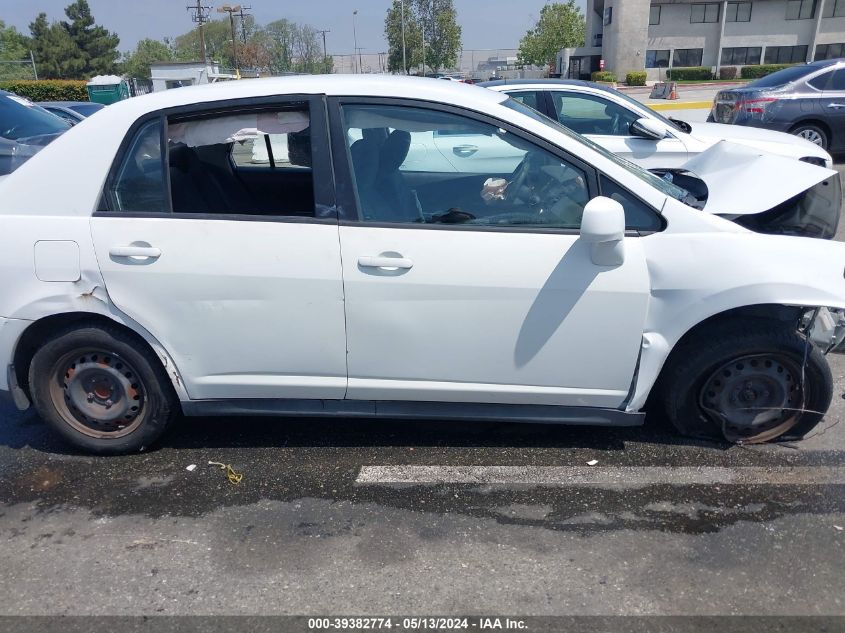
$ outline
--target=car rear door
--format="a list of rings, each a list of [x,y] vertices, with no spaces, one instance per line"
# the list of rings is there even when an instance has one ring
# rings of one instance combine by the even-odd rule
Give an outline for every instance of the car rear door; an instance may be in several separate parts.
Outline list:
[[[831,132],[830,149],[842,148],[845,137],[845,68],[841,68],[834,71],[824,90],[821,102],[821,108],[823,119],[828,123]]]
[[[153,335],[172,355],[191,399],[344,398],[346,386],[346,348],[340,254],[323,98],[295,97],[260,104],[249,102],[224,107],[200,106],[143,120],[132,130],[106,188],[104,204],[91,220],[93,239],[109,298],[116,307]],[[272,153],[272,135],[285,135],[290,156],[279,157],[279,164],[253,162],[255,141],[263,140]]]

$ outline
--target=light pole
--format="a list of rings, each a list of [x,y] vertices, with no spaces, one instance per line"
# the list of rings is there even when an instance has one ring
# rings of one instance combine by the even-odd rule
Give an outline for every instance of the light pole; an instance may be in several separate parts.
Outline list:
[[[217,8],[217,13],[228,13],[230,21],[232,39],[233,61],[236,72],[239,78],[239,73],[237,53],[236,33],[234,19],[234,14],[241,11],[241,5],[232,6],[227,4]]]
[[[356,72],[360,74],[361,72],[361,65],[360,52],[358,49],[357,40],[356,17],[358,13],[358,10],[353,10],[353,31],[354,45],[354,49],[358,54],[358,67]],[[353,55],[353,67],[355,59]]]
[[[405,24],[405,13],[404,0],[400,0],[401,8],[401,28],[402,48],[403,70],[404,74],[408,74],[407,62],[406,57],[406,47]]]

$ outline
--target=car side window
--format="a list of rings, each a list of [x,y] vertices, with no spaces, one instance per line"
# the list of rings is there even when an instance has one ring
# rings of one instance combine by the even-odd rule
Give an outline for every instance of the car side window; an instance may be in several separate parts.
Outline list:
[[[307,105],[282,109],[236,111],[220,115],[169,119],[167,132],[169,176],[173,213],[228,214],[313,217],[315,213],[314,198],[314,182],[311,166],[310,120]]]
[[[608,197],[620,203],[625,211],[626,229],[647,232],[660,231],[662,224],[657,212],[616,183],[602,174],[600,180],[601,195]]]
[[[834,72],[829,84],[826,89],[832,91],[845,91],[845,69],[839,69]]]
[[[506,94],[515,100],[535,110],[542,112],[541,99],[541,91],[506,91],[505,94]]]
[[[164,170],[164,162],[161,147],[161,124],[159,118],[140,126],[130,143],[116,174],[116,178],[110,190],[111,206],[113,210],[125,212],[167,212],[169,208],[165,187]]]
[[[630,136],[630,125],[640,117],[637,113],[611,101],[591,95],[559,91],[551,91],[552,97],[557,117],[561,124],[581,134],[624,136]]]
[[[822,74],[815,77],[807,82],[809,85],[818,90],[825,90],[833,74],[832,72],[827,72]]]
[[[361,220],[374,223],[425,224],[454,224],[483,227],[535,227],[569,229],[579,228],[584,206],[590,198],[587,175],[582,167],[563,159],[499,127],[456,114],[416,107],[363,105],[344,105],[343,116],[349,156]],[[426,134],[437,140],[437,145],[423,146]],[[402,169],[407,162],[415,165],[414,171]],[[463,133],[455,137],[448,133],[458,131]]]

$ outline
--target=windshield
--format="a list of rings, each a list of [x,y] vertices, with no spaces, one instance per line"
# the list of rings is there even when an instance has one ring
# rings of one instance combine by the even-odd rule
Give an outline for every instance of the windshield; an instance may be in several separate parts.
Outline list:
[[[769,88],[782,86],[799,79],[819,69],[818,67],[813,67],[806,65],[800,65],[783,69],[749,83],[746,87],[751,88]]]
[[[10,140],[16,140],[28,137],[55,134],[59,134],[69,129],[70,125],[58,117],[22,98],[12,94],[0,94],[0,136]]]
[[[573,131],[535,110],[516,100],[510,98],[503,102],[504,106],[521,113],[547,125],[557,131],[565,134],[571,138],[589,147],[658,190],[662,193],[679,201],[684,202],[689,195],[687,191],[678,187],[643,168],[609,151],[587,138]]]

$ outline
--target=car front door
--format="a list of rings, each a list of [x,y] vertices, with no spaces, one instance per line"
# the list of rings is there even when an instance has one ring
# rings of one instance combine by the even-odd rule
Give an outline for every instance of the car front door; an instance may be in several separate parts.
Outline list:
[[[680,166],[688,160],[688,151],[681,139],[671,131],[663,139],[657,140],[636,136],[631,133],[630,125],[643,115],[611,99],[589,93],[563,90],[549,90],[556,118],[560,123],[585,136],[612,152],[647,168],[668,168]]]
[[[347,398],[367,400],[500,403],[619,407],[625,399],[634,376],[649,295],[649,277],[639,237],[626,238],[626,260],[619,266],[597,266],[591,262],[589,247],[578,237],[582,209],[601,184],[592,168],[499,121],[488,121],[451,108],[385,101],[346,102],[333,108],[334,139],[359,139],[334,148],[339,183],[352,176],[340,228],[345,291],[349,382]],[[401,170],[413,134],[427,128],[438,133],[471,132],[501,146],[500,153],[520,156],[519,165],[510,173],[488,172],[483,164],[461,172],[419,174]]]
[[[92,233],[108,296],[116,307],[151,333],[171,354],[191,399],[344,398],[346,386],[346,349],[340,255],[323,101],[312,96],[260,106],[252,104],[155,116],[132,131],[107,187],[104,206],[91,220]],[[284,155],[272,156],[273,148],[286,147]],[[263,144],[264,153],[256,152],[256,144]]]

